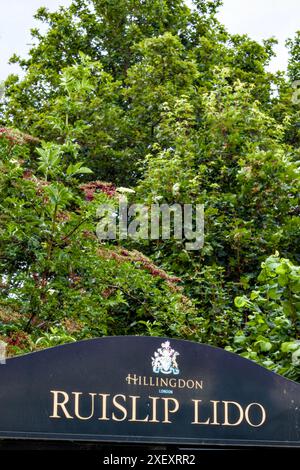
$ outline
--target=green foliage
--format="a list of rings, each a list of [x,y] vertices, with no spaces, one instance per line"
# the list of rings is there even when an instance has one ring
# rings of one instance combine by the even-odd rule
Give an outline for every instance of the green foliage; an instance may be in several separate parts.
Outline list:
[[[100,246],[95,234],[97,206],[101,203],[112,203],[117,205],[117,195],[113,199],[103,191],[93,195],[93,200],[86,200],[79,186],[81,174],[88,174],[89,170],[80,163],[68,163],[70,152],[65,153],[65,144],[42,143],[36,150],[38,162],[32,162],[37,171],[29,168],[26,160],[27,148],[14,143],[8,144],[6,138],[1,138],[0,145],[2,170],[0,176],[1,193],[0,256],[1,283],[0,288],[0,303],[3,310],[0,314],[0,335],[8,341],[10,354],[51,346],[74,340],[96,336],[122,334],[148,334],[150,330],[162,335],[167,332],[170,336],[198,338],[197,327],[199,320],[192,302],[183,295],[179,287],[163,280],[169,276],[144,259],[126,252],[126,256],[118,254],[117,247]],[[14,315],[8,313],[13,306]]]
[[[243,311],[244,317],[242,326],[236,333],[233,340],[233,345],[226,349],[237,352],[248,358],[252,359],[269,368],[294,380],[300,380],[300,341],[299,337],[300,325],[300,267],[296,266],[287,259],[279,257],[278,253],[269,257],[262,264],[262,270],[257,278],[258,283],[249,295],[240,296],[235,298],[235,306]]]
[[[287,44],[290,54],[290,59],[288,67],[289,76],[292,81],[299,80],[300,78],[300,64],[299,66],[300,60],[300,32],[298,31],[293,39],[288,39]]]
[[[248,87],[239,81],[228,84],[229,71],[216,69],[216,89],[202,96],[202,124],[200,130],[196,125],[197,113],[195,109],[198,103],[185,97],[176,100],[173,106],[164,105],[157,131],[157,142],[146,158],[146,168],[138,188],[138,197],[149,202],[160,201],[186,203],[191,202],[205,204],[206,239],[200,258],[205,265],[216,265],[226,269],[225,280],[239,282],[241,277],[248,277],[249,282],[258,268],[258,262],[263,260],[272,250],[280,249],[283,254],[298,259],[297,239],[299,231],[299,217],[294,216],[294,209],[297,205],[299,189],[299,165],[289,147],[283,141],[283,127],[264,111],[258,101],[254,100]],[[188,253],[192,274],[199,265],[199,254]],[[164,264],[172,246],[157,247]],[[168,259],[172,271],[177,269],[172,257]],[[178,255],[179,245],[174,240],[174,250]],[[173,190],[178,187],[176,195]]]
[[[288,42],[290,54],[289,80],[282,73],[272,74],[265,69],[273,55],[274,38],[259,44],[245,35],[230,35],[215,17],[220,1],[194,0],[192,10],[181,0],[73,0],[71,6],[52,13],[42,7],[35,17],[48,26],[45,32],[31,31],[35,42],[27,59],[12,57],[25,71],[24,77],[9,76],[4,85],[5,96],[0,105],[0,118],[4,127],[0,131],[0,336],[8,341],[10,355],[94,336],[124,334],[149,334],[193,339],[234,350],[278,372],[299,380],[299,215],[299,151],[300,147],[299,104],[294,99],[293,81],[299,78],[299,35]],[[99,203],[112,204],[117,209],[119,198],[116,186],[135,188],[130,197],[132,203],[203,204],[205,208],[205,243],[201,251],[186,251],[184,239],[98,242],[95,233]]]
[[[52,347],[67,343],[74,342],[76,341],[75,338],[66,332],[65,329],[60,329],[57,327],[51,327],[49,332],[47,332],[36,340],[35,345],[39,347],[44,348]]]

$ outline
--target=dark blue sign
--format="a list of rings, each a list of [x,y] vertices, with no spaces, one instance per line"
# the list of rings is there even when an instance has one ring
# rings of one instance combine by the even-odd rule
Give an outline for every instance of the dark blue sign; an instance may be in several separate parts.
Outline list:
[[[106,337],[61,346],[15,358],[8,359],[5,365],[0,365],[0,438],[52,439],[80,441],[98,441],[192,445],[208,444],[266,446],[300,446],[300,385],[273,373],[248,360],[218,348],[181,340],[147,337]]]

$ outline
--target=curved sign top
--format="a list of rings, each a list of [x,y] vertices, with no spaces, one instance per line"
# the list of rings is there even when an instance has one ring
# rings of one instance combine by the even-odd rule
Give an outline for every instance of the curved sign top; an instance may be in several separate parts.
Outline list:
[[[0,438],[48,439],[82,441],[98,441],[192,445],[208,444],[266,446],[300,446],[300,385],[271,372],[253,362],[218,348],[192,342],[165,338],[129,336],[107,337],[73,343],[10,359],[0,366]]]

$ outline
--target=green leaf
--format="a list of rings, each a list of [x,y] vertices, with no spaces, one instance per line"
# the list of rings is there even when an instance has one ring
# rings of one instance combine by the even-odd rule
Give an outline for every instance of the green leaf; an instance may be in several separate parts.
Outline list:
[[[239,296],[234,298],[234,303],[237,308],[242,308],[249,304],[249,301],[247,297],[243,296]]]
[[[250,299],[253,300],[257,299],[259,297],[260,293],[260,291],[252,291],[250,295]]]
[[[87,167],[84,167],[82,162],[77,162],[79,163],[71,164],[69,165],[66,172],[67,176],[73,176],[77,174],[89,174],[93,173],[93,171]]]
[[[292,352],[296,350],[300,347],[299,341],[291,341],[287,342],[283,342],[281,345],[281,351],[284,353],[288,353]]]
[[[263,352],[267,352],[271,350],[272,348],[272,343],[266,340],[262,339],[255,342],[254,345],[256,348],[260,348],[258,349]]]

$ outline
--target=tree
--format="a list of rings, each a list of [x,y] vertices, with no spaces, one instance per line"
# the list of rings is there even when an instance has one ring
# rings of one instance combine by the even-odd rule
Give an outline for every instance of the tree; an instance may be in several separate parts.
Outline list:
[[[214,17],[220,2],[196,1],[193,9],[188,8],[183,0],[147,0],[142,2],[138,0],[73,0],[71,6],[52,13],[44,8],[38,10],[36,18],[49,26],[45,35],[36,30],[31,31],[36,44],[31,49],[28,60],[14,56],[11,61],[19,63],[26,73],[23,80],[12,74],[6,81],[6,102],[3,112],[3,125],[10,125],[37,137],[41,135],[50,140],[57,137],[57,132],[47,120],[53,101],[61,96],[60,77],[62,69],[80,61],[80,53],[90,57],[91,61],[100,61],[104,72],[109,75],[113,91],[106,101],[106,107],[113,107],[113,115],[103,116],[102,89],[95,85],[95,95],[99,98],[89,105],[93,111],[89,116],[90,132],[80,138],[87,162],[92,165],[95,175],[100,179],[125,184],[134,184],[140,175],[139,164],[144,160],[148,146],[154,143],[153,127],[157,121],[157,106],[166,99],[166,95],[176,97],[176,93],[186,93],[186,85],[200,94],[213,86],[213,70],[215,66],[229,66],[234,72],[233,79],[238,78],[248,83],[257,83],[252,92],[269,106],[269,94],[274,78],[264,70],[272,54],[272,40],[268,41],[262,46],[244,36],[230,36]],[[139,86],[147,86],[147,98],[144,103],[139,101]],[[143,83],[145,76],[135,77],[151,70],[147,85]],[[104,128],[105,136],[96,134],[99,127]],[[154,106],[148,118],[149,106]]]
[[[25,70],[25,78],[10,76],[5,83],[5,96],[1,113],[4,128],[2,146],[1,252],[2,300],[5,318],[12,319],[2,325],[3,334],[13,339],[20,334],[26,344],[23,349],[104,334],[155,334],[189,338],[232,349],[289,376],[299,378],[298,369],[289,352],[296,352],[299,309],[298,293],[289,291],[276,277],[283,268],[298,278],[299,188],[299,104],[293,102],[293,80],[297,76],[298,36],[289,45],[291,56],[289,80],[281,73],[271,74],[265,69],[273,53],[274,37],[259,44],[244,35],[230,35],[215,18],[219,1],[196,0],[191,9],[181,0],[73,0],[71,6],[53,13],[41,8],[36,16],[49,26],[47,33],[32,32],[36,42],[27,59],[14,58]],[[149,206],[154,202],[170,204],[205,204],[205,241],[203,249],[195,252],[186,250],[184,241],[171,237],[168,241],[126,240],[100,243],[95,236],[97,204],[111,202],[118,217],[118,190],[119,185],[131,188],[131,202]],[[259,270],[276,263],[276,270],[262,279]],[[265,325],[265,334],[260,327],[260,316],[249,317],[259,309]],[[279,317],[286,326],[280,334],[274,325]],[[29,135],[7,131],[8,127],[18,128]],[[287,301],[291,306],[292,316],[286,309]]]
[[[77,160],[77,146],[66,142],[61,144],[39,143],[34,138],[2,128],[0,142],[1,169],[0,178],[1,195],[0,240],[0,335],[8,344],[9,355],[74,340],[96,336],[122,334],[168,334],[172,336],[198,338],[197,327],[199,319],[191,301],[184,296],[178,284],[181,280],[156,267],[152,261],[137,251],[129,251],[118,246],[100,245],[94,229],[97,222],[96,211],[99,204],[109,202],[117,205],[116,187],[99,182],[80,184],[81,175],[91,172]],[[30,145],[36,148],[37,162],[32,163],[28,157]]]

